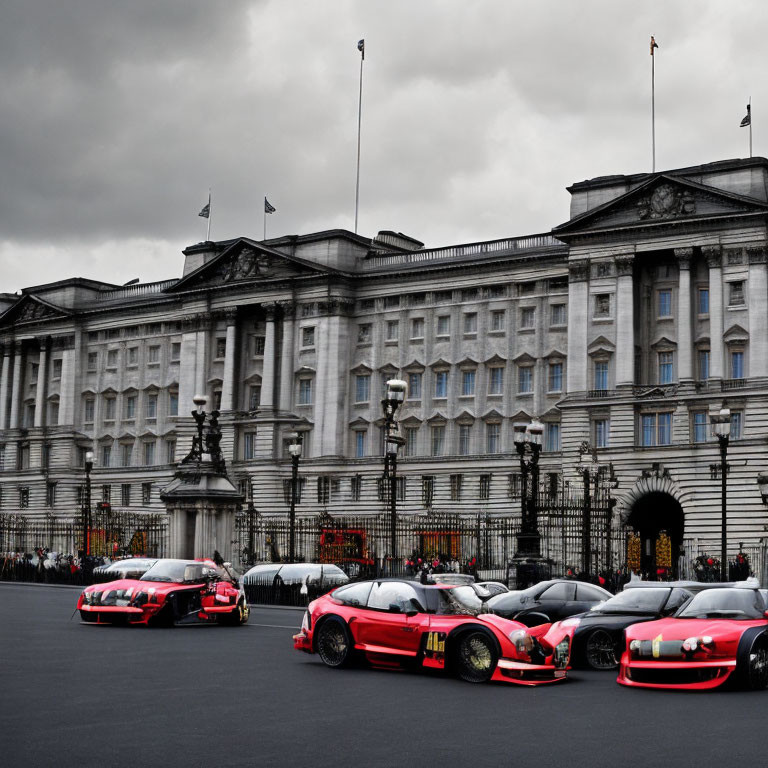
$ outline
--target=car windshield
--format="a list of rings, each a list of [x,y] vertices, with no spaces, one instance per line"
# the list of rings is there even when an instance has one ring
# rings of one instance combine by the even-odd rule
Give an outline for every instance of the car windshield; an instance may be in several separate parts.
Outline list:
[[[136,559],[131,559],[114,562],[107,568],[111,571],[130,571],[144,569],[148,569],[156,560],[148,559],[134,558]]]
[[[217,576],[217,571],[205,563],[180,560],[160,560],[142,576],[140,580],[147,581],[177,583],[192,583],[201,582],[210,577]]]
[[[765,606],[761,594],[756,590],[750,589],[726,588],[706,590],[698,594],[684,607],[676,614],[676,618],[719,618],[743,620],[759,619],[764,617]]]
[[[670,593],[670,588],[640,588],[626,590],[614,596],[605,602],[592,608],[590,613],[611,614],[624,614],[628,613],[647,614],[655,614],[660,612]]]
[[[474,589],[470,586],[459,586],[449,589],[442,589],[436,590],[440,596],[437,612],[438,614],[459,615],[476,615],[484,610],[484,606],[483,601],[479,598]]]

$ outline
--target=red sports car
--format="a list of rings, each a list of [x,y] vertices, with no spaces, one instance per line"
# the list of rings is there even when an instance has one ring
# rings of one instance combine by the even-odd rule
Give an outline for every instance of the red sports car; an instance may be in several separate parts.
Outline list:
[[[765,689],[768,685],[768,614],[763,593],[751,582],[736,587],[708,589],[697,594],[672,617],[630,626],[625,631],[626,642],[620,665],[619,683],[629,686],[676,689],[712,689],[730,681],[751,689]]]
[[[249,610],[242,587],[225,567],[220,567],[210,560],[194,560],[160,559],[138,579],[124,579],[86,587],[81,594],[77,606],[83,621],[93,623],[112,623],[171,626],[175,624],[215,622],[235,625],[244,624],[248,621]]]
[[[374,666],[398,666],[409,662],[425,667],[450,670],[468,682],[502,681],[530,685],[559,681],[565,678],[569,657],[570,637],[563,638],[555,648],[547,643],[546,634],[549,624],[529,629],[522,624],[485,612],[483,602],[472,585],[427,584],[393,579],[384,579],[347,584],[310,603],[299,633],[294,636],[294,648],[309,653],[317,653],[325,664],[331,667],[343,667],[358,651]]]

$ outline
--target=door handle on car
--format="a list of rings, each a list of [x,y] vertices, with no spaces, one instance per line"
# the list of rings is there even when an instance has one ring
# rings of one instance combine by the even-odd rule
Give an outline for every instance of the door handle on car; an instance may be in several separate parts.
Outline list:
[[[407,632],[411,632],[415,631],[416,628],[411,626],[403,626],[401,630]]]

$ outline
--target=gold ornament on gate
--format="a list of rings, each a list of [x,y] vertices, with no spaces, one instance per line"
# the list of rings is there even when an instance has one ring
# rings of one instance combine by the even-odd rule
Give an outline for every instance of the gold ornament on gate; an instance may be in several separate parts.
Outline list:
[[[637,533],[633,532],[629,537],[627,544],[627,566],[629,570],[635,573],[639,573],[641,569],[641,560],[642,544],[640,536]]]
[[[672,560],[671,541],[669,536],[665,531],[661,531],[656,541],[656,562],[657,568],[661,568],[670,569],[672,566]]]

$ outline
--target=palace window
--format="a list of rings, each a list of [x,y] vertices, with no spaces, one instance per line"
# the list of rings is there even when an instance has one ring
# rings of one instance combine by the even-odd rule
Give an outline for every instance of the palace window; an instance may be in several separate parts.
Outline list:
[[[304,378],[299,380],[299,394],[298,403],[301,405],[312,405],[312,380],[310,379]]]
[[[465,397],[475,396],[475,388],[476,372],[473,370],[462,371],[462,386],[461,395]]]
[[[121,446],[121,463],[123,467],[131,467],[132,461],[133,443],[123,443]]]
[[[369,323],[358,325],[358,333],[357,344],[367,344],[371,342],[372,332],[372,325]]]
[[[249,386],[249,410],[253,411],[258,409],[260,404],[261,388],[261,384],[254,384]]]
[[[217,359],[224,359],[226,355],[226,337],[220,337],[216,338],[215,355]]]
[[[470,455],[471,433],[472,426],[469,424],[459,424],[458,447],[458,455]]]
[[[149,420],[153,420],[157,418],[157,406],[158,398],[157,394],[148,394],[145,405],[145,417]]]
[[[160,346],[156,345],[148,347],[148,353],[147,360],[148,364],[156,364],[160,362]]]
[[[131,506],[131,484],[125,483],[121,485],[121,506]]]
[[[127,349],[126,364],[128,366],[138,366],[138,347],[131,347]]]
[[[707,411],[697,411],[692,414],[692,432],[693,442],[698,443],[702,443],[707,442],[709,435],[709,416]]]
[[[490,331],[500,332],[505,329],[505,320],[506,314],[504,310],[495,310],[490,313]]]
[[[595,361],[594,366],[594,389],[603,391],[608,390],[608,377],[609,365],[608,361]]]
[[[104,421],[114,421],[116,413],[116,397],[106,397],[104,402],[105,410]]]
[[[179,400],[177,391],[169,391],[168,398],[169,396],[169,416],[178,416],[178,410]]]
[[[658,318],[667,318],[672,316],[672,292],[669,290],[660,290],[658,293]]]
[[[450,315],[439,315],[437,319],[436,336],[448,336],[450,333]]]
[[[499,395],[503,394],[504,376],[504,367],[493,367],[489,369],[489,384],[488,395]]]
[[[523,329],[530,329],[535,327],[535,307],[523,307],[521,310],[521,318],[520,327]]]
[[[440,456],[444,454],[445,434],[445,425],[435,425],[431,427],[430,435],[431,437],[431,456]]]
[[[151,502],[151,497],[152,483],[142,483],[142,505],[149,505]]]
[[[171,464],[175,462],[176,440],[165,440],[166,463]]]
[[[450,497],[451,501],[457,501],[461,500],[461,493],[463,476],[460,474],[450,474]]]
[[[744,281],[733,281],[728,283],[729,287],[729,306],[741,306],[745,304]]]
[[[369,401],[370,397],[370,375],[357,375],[355,378],[355,403],[365,403]]]
[[[424,318],[413,318],[411,321],[411,339],[422,339],[424,336]]]
[[[93,398],[89,398],[84,401],[84,423],[93,423],[95,416],[95,401]]]
[[[545,451],[554,452],[561,450],[560,434],[561,432],[560,427],[560,423],[554,422],[546,423]]]
[[[422,504],[426,507],[431,507],[432,505],[434,494],[434,476],[422,476]]]
[[[501,448],[501,424],[497,423],[488,423],[486,426],[486,452],[490,454],[500,453]]]
[[[421,399],[421,395],[422,373],[408,373],[408,389],[407,398],[410,400],[417,400]]]
[[[434,398],[447,398],[448,371],[437,371],[435,374],[435,391]]]
[[[645,413],[641,414],[641,446],[654,446],[667,445],[671,444],[671,434],[672,412],[659,412],[657,413]]]
[[[594,444],[596,448],[605,448],[609,446],[610,423],[609,419],[602,418],[594,419],[593,426],[593,432]]]
[[[98,352],[89,352],[87,356],[87,371],[96,371],[98,364]]]
[[[744,350],[732,350],[730,354],[730,369],[732,379],[740,379],[744,378]]]
[[[473,334],[477,333],[477,313],[465,313],[463,316],[463,334]]]
[[[171,361],[177,361],[180,359],[181,349],[181,342],[175,342],[171,344],[171,350],[170,357]]]
[[[118,350],[114,349],[107,351],[106,368],[116,368],[118,363]]]
[[[481,474],[479,477],[479,498],[482,500],[488,500],[490,496],[492,474]]]
[[[144,443],[144,466],[151,466],[155,464],[155,441],[149,441]]]
[[[594,299],[594,317],[599,318],[607,318],[611,316],[611,295],[606,293],[601,294],[595,294]]]
[[[533,392],[533,366],[522,366],[518,368],[518,394],[529,394]]]
[[[399,334],[399,321],[395,320],[387,321],[386,332],[386,341],[397,341]]]
[[[551,315],[550,324],[553,326],[565,326],[567,322],[566,304],[553,304],[551,307]]]
[[[111,466],[111,461],[112,443],[101,445],[101,466],[106,468]]]
[[[698,291],[698,315],[709,315],[709,288],[700,288]]]
[[[416,455],[417,447],[418,428],[412,427],[406,427],[404,431],[405,442],[404,451],[404,456],[412,456]]]
[[[245,432],[243,436],[243,456],[244,460],[249,460],[255,457],[256,432]]]
[[[699,380],[705,381],[709,378],[710,364],[710,350],[698,350],[698,366]]]
[[[315,347],[315,326],[310,326],[308,327],[302,327],[302,347]],[[262,357],[264,353],[262,348],[261,355]],[[255,337],[258,338],[265,338],[263,337]]]
[[[563,364],[560,362],[549,363],[549,369],[548,392],[562,392]]]
[[[669,351],[658,352],[659,384],[669,384],[673,382],[674,375],[673,368],[673,363],[674,357],[673,352]]]
[[[358,458],[362,458],[366,456],[366,439],[367,435],[366,431],[359,430],[355,432],[355,456]]]

